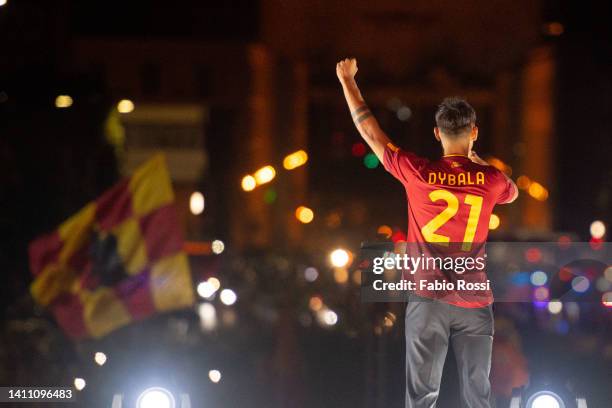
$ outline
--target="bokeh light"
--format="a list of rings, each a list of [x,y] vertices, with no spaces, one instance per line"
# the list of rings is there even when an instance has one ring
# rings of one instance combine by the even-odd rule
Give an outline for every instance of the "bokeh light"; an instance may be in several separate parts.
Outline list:
[[[527,285],[530,281],[530,274],[527,272],[517,272],[512,275],[511,276],[511,281],[514,285],[518,286],[522,286]]]
[[[314,212],[310,208],[303,206],[299,206],[295,211],[295,217],[302,223],[306,224],[312,222],[314,218]]]
[[[118,102],[117,107],[118,112],[125,114],[128,113],[132,112],[135,108],[134,104],[131,100],[127,99],[123,99]]]
[[[499,216],[495,214],[491,214],[491,216],[489,222],[489,228],[490,230],[494,230],[498,228],[500,225],[500,218]]]
[[[540,261],[542,257],[541,251],[537,248],[529,248],[525,253],[525,258],[528,262],[532,263],[536,263]]]
[[[601,292],[605,292],[609,290],[611,288],[612,284],[603,276],[602,276],[597,279],[596,284],[596,288]]]
[[[572,240],[571,239],[568,235],[560,235],[558,239],[558,244],[560,248],[565,249],[569,248],[571,245]]]
[[[608,266],[604,271],[604,275],[606,279],[610,282],[612,282],[612,266]]]
[[[612,290],[611,292],[607,292],[602,295],[602,304],[607,307],[612,307]]]
[[[213,286],[215,290],[218,290],[220,288],[221,284],[218,278],[214,277],[210,277],[207,281],[209,283]]]
[[[220,294],[220,299],[222,303],[228,306],[230,306],[234,304],[237,300],[237,296],[235,292],[233,290],[229,289],[223,289]]]
[[[214,306],[211,303],[205,302],[198,305],[198,313],[200,320],[200,325],[203,331],[210,331],[215,329],[217,325],[217,321],[216,310]]]
[[[590,233],[592,237],[598,239],[602,239],[604,236],[606,232],[606,228],[605,224],[601,221],[600,220],[596,220],[591,223],[590,228]]]
[[[189,203],[190,207],[190,210],[192,214],[197,215],[201,214],[204,210],[205,206],[205,201],[204,197],[202,193],[198,191],[195,191],[191,194]]]
[[[309,308],[313,311],[317,311],[321,310],[323,306],[323,302],[321,298],[318,296],[312,296],[309,300]]]
[[[518,188],[523,190],[527,190],[529,187],[531,183],[531,181],[528,176],[522,175],[517,178],[516,183]]]
[[[362,279],[362,272],[360,269],[356,269],[358,270],[353,271],[352,278],[352,282],[356,285],[361,285]]]
[[[562,311],[563,307],[563,303],[561,301],[557,300],[551,300],[548,304],[548,311],[552,314],[558,314]]]
[[[213,242],[212,240],[211,246],[212,252],[215,254],[220,254],[224,251],[225,247],[225,245],[223,241],[219,240],[214,240]]]
[[[257,185],[259,185],[267,183],[271,181],[275,178],[276,174],[276,170],[272,166],[268,165],[257,170],[254,174],[254,178],[256,182]]]
[[[276,190],[272,188],[269,188],[265,191],[264,196],[264,200],[267,204],[271,204],[275,202],[277,198],[277,194]]]
[[[346,283],[348,280],[349,275],[347,269],[342,267],[343,268],[335,268],[334,271],[334,279],[337,283],[342,284]]]
[[[548,197],[549,194],[546,188],[539,183],[537,182],[531,182],[528,188],[528,191],[529,195],[539,201],[545,201]]]
[[[55,100],[55,106],[58,108],[67,108],[73,105],[73,100],[71,96],[67,95],[58,95]]]
[[[396,321],[396,319],[397,319],[395,314],[393,312],[389,311],[387,312],[386,312],[384,317],[383,320],[383,325],[388,328],[392,328]]]
[[[303,150],[299,150],[286,156],[283,161],[283,167],[288,170],[292,170],[303,165],[307,162],[308,158],[308,154]]]
[[[200,282],[197,286],[196,290],[199,296],[200,296],[205,299],[208,299],[213,296],[213,295],[217,290],[212,283],[208,281],[203,281],[205,282]]]
[[[574,276],[571,269],[568,267],[562,267],[559,271],[558,275],[560,280],[563,281],[567,281],[571,280]]]
[[[101,352],[96,352],[94,355],[94,361],[100,366],[104,365],[106,363],[107,359],[107,357],[105,353]]]
[[[337,324],[338,320],[338,315],[333,310],[327,309],[322,309],[317,315],[318,318],[321,323],[327,326],[333,326]]]
[[[341,248],[333,250],[330,254],[330,261],[333,266],[339,268],[345,267],[349,263],[350,255],[348,251]]]
[[[250,175],[247,175],[243,177],[241,182],[241,186],[244,191],[250,191],[254,190],[257,185],[257,183],[254,177]]]
[[[146,390],[141,394],[137,400],[136,404],[136,408],[175,408],[175,402],[173,397],[171,393],[167,390],[158,387],[154,387]]]
[[[78,377],[74,379],[74,385],[75,389],[79,391],[83,390],[86,386],[86,382],[85,379]]]
[[[510,176],[512,175],[512,168],[507,164],[500,159],[496,157],[491,156],[486,158],[486,161],[491,165],[497,169],[501,171],[507,175]]]
[[[374,153],[369,153],[364,157],[363,161],[366,168],[373,169],[379,166],[379,161],[378,159]]]
[[[210,370],[208,374],[210,381],[214,383],[218,383],[221,379],[222,376],[220,371],[215,369],[211,370]]]
[[[591,238],[589,241],[589,243],[590,247],[594,250],[601,250],[603,247],[604,240],[600,238],[591,237]]]
[[[541,271],[537,270],[539,271],[535,271],[531,274],[530,279],[531,283],[535,286],[542,286],[546,284],[548,280],[547,274],[545,272]]]
[[[534,299],[541,302],[549,299],[549,290],[548,288],[544,286],[539,286],[541,287],[537,287],[533,292],[533,295]]]
[[[409,120],[412,115],[412,111],[409,107],[404,105],[399,108],[396,113],[397,117],[400,121],[405,121]]]
[[[551,36],[560,36],[564,31],[564,26],[559,22],[553,21],[555,22],[549,22],[544,24],[542,29],[544,33],[545,34]]]
[[[589,290],[590,284],[589,280],[586,277],[582,276],[577,276],[573,279],[572,280],[571,285],[573,290],[578,293],[583,293]]]
[[[406,235],[402,230],[398,229],[392,234],[391,239],[394,243],[406,241]]]
[[[318,270],[316,268],[312,267],[306,267],[304,271],[304,276],[305,280],[309,282],[313,282],[318,278],[319,274]]]
[[[389,238],[392,236],[393,232],[390,226],[386,225],[380,225],[377,230],[377,233],[384,236],[388,239]]]
[[[352,155],[356,157],[361,157],[365,155],[367,151],[365,144],[361,142],[357,142],[352,145],[351,150]]]

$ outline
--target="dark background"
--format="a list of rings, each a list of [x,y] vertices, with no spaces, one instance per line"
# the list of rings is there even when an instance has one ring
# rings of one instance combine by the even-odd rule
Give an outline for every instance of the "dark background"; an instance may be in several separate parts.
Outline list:
[[[383,240],[376,228],[385,223],[401,235],[405,230],[405,202],[402,188],[379,167],[370,170],[350,150],[359,139],[345,108],[334,70],[335,61],[346,56],[358,57],[363,93],[383,127],[400,146],[434,159],[440,151],[431,134],[434,108],[443,95],[460,92],[472,102],[479,115],[478,153],[499,158],[513,168],[513,179],[524,173],[549,189],[549,199],[539,203],[523,191],[517,204],[499,211],[502,223],[491,239],[556,241],[561,235],[588,242],[590,222],[600,219],[609,226],[612,206],[612,49],[608,2],[535,1],[400,2],[284,1],[10,1],[0,8],[0,264],[4,277],[0,295],[3,326],[0,381],[3,385],[70,384],[75,376],[87,376],[86,406],[94,406],[120,388],[135,393],[144,383],[160,381],[190,390],[199,406],[307,407],[403,406],[403,333],[401,305],[360,305],[358,295],[335,283],[330,272],[313,287],[295,279],[295,270],[314,264],[324,275],[326,253],[339,244],[357,253],[361,241]],[[199,331],[197,314],[190,311],[158,317],[98,340],[75,345],[64,336],[48,313],[34,305],[28,293],[30,278],[26,247],[33,238],[52,229],[119,179],[134,148],[129,120],[122,116],[127,138],[121,149],[108,137],[106,125],[120,98],[131,98],[137,107],[170,104],[202,107],[207,119],[197,133],[205,164],[197,179],[175,183],[179,194],[203,190],[207,208],[201,216],[184,215],[188,239],[206,241],[221,237],[227,248],[218,274],[238,290],[237,325],[211,333]],[[589,397],[589,406],[604,407],[610,399],[610,312],[597,301],[585,304],[581,316],[568,333],[530,309],[499,311],[500,333],[527,362],[527,373],[570,382]],[[240,177],[267,163],[280,163],[285,154],[303,147],[310,154],[306,169],[279,174],[273,184],[248,194],[240,190]],[[312,295],[323,295],[342,314],[337,327],[319,327],[307,307]],[[440,406],[456,407],[456,386],[451,357]],[[292,218],[293,209],[303,202],[315,210],[315,221],[303,227]],[[110,362],[101,368],[92,365],[91,352],[105,349]],[[389,330],[374,333],[389,310],[398,318]],[[74,105],[60,110],[53,103],[59,94],[72,95]],[[530,77],[529,67],[535,67],[542,54],[550,71]],[[208,382],[207,371],[218,366],[224,374],[221,384]],[[530,87],[545,82],[543,96],[533,103]],[[411,109],[408,120],[398,120],[396,102]],[[202,261],[195,256],[191,261],[197,283]],[[264,193],[274,194],[275,202],[263,205]],[[561,24],[561,34],[550,30],[550,23]],[[261,111],[254,108],[254,100],[263,100]]]

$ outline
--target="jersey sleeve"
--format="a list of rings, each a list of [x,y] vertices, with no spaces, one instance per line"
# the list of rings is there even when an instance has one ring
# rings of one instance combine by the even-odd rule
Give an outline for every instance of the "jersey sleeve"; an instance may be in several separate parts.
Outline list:
[[[517,188],[514,183],[507,179],[502,172],[498,170],[498,182],[500,186],[500,192],[497,197],[496,204],[504,204],[510,202],[517,192]]]
[[[419,176],[419,171],[429,160],[422,158],[411,152],[406,151],[395,146],[391,143],[388,143],[384,151],[384,158],[383,162],[384,168],[396,178],[403,183],[409,182],[413,178]]]

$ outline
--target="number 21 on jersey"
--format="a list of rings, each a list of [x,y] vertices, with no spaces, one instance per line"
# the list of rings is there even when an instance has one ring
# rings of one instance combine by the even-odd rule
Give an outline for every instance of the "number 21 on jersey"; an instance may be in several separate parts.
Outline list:
[[[435,202],[441,200],[445,201],[447,205],[445,209],[428,222],[421,230],[422,235],[427,242],[435,243],[447,246],[450,241],[450,237],[436,233],[436,231],[452,218],[453,218],[458,211],[459,207],[459,201],[456,195],[446,190],[440,189],[432,191],[429,195],[430,201]],[[471,194],[467,194],[463,202],[470,207],[469,215],[463,239],[462,248],[463,251],[469,251],[472,246],[480,214],[482,209],[483,197]]]

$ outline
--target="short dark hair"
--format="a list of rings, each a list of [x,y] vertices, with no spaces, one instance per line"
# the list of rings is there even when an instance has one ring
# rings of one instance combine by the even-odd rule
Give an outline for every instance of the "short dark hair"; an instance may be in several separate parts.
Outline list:
[[[475,125],[476,119],[476,113],[472,106],[464,99],[457,97],[446,97],[438,107],[435,116],[436,126],[445,134],[451,136],[457,136],[470,129]]]

